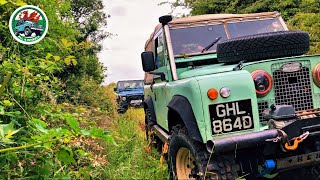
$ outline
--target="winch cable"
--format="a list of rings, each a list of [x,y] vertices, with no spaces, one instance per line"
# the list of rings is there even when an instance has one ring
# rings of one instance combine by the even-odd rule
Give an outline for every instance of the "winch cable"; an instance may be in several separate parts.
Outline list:
[[[274,138],[265,140],[267,141],[276,143],[280,142],[280,147],[283,152],[287,152],[285,148],[284,147],[285,144],[289,142],[288,137],[288,135],[282,130],[278,129],[278,136]]]

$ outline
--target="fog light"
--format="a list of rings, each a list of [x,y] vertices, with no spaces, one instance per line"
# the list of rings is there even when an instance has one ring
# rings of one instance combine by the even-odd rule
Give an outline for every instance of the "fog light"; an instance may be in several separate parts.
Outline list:
[[[216,89],[212,88],[210,89],[209,89],[207,93],[208,97],[212,100],[216,99],[218,96],[218,91]]]
[[[220,89],[220,95],[224,98],[226,98],[230,96],[230,92],[231,92],[229,88],[225,87],[224,87]]]

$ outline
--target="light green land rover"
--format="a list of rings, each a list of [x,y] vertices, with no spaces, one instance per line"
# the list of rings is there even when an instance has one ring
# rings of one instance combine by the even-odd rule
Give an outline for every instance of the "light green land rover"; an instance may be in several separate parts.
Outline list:
[[[289,31],[286,25],[278,12],[251,14],[217,14],[196,16],[174,19],[170,16],[164,16],[159,18],[160,23],[145,45],[145,51],[141,54],[143,69],[145,73],[145,98],[144,105],[146,117],[145,121],[148,144],[162,148],[162,153],[166,153],[169,170],[171,179],[236,179],[240,177],[247,179],[262,179],[266,178],[285,179],[305,178],[310,179],[320,179],[320,173],[318,165],[320,159],[320,55],[305,55],[309,49],[309,34],[301,31]]]

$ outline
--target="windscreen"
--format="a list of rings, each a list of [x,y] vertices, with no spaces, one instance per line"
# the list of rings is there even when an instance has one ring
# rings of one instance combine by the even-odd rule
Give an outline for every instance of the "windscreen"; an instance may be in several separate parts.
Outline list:
[[[227,39],[226,29],[223,24],[218,24],[214,25],[204,25],[193,27],[188,27],[173,29],[170,30],[171,34],[171,39],[173,50],[175,56],[189,54],[205,52],[215,52],[218,43],[222,41]],[[269,32],[284,31],[285,29],[278,18],[270,18],[268,19],[258,19],[242,21],[228,22],[226,27],[231,38],[263,33]]]
[[[184,28],[174,29],[171,30],[171,37],[173,48],[174,55],[181,55],[195,53],[199,53],[201,52],[207,47],[217,40],[220,41],[227,39],[227,37],[223,24],[219,24],[217,25],[213,25],[201,26]],[[215,51],[216,49],[216,45],[217,43],[211,47],[206,50],[207,51]]]
[[[144,87],[144,83],[141,79],[141,81],[139,80],[135,80],[133,81],[121,81],[117,83],[117,87],[119,90],[126,89],[135,89],[142,88]]]
[[[271,18],[273,19],[256,20],[252,21],[248,21],[238,22],[240,21],[235,22],[231,22],[227,23],[227,27],[230,33],[230,38],[234,38],[244,36],[250,35],[263,33],[280,31],[284,31],[285,30],[280,21],[278,18]]]

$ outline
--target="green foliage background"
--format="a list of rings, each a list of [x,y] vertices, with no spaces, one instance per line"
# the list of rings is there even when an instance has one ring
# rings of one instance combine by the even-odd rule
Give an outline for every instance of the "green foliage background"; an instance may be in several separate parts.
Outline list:
[[[107,122],[114,118],[116,106],[115,95],[111,87],[104,87],[100,85],[104,78],[105,67],[99,62],[97,54],[101,49],[100,42],[111,34],[101,30],[107,23],[107,16],[103,11],[103,4],[101,0],[0,0],[0,113],[0,179],[83,179],[98,178],[102,179],[106,177],[105,167],[107,163],[105,151],[105,144],[115,145],[110,133]],[[23,45],[14,40],[9,31],[9,19],[14,10],[26,4],[35,5],[41,8],[47,15],[49,22],[49,31],[45,38],[40,42],[34,45]]]
[[[177,0],[173,3],[170,3],[173,7],[184,6],[192,9],[191,14],[193,15],[208,14],[231,13],[253,13],[262,12],[277,11],[281,13],[284,19],[288,23],[289,29],[296,30],[302,30],[310,33],[311,39],[311,47],[310,54],[320,54],[320,0]]]

